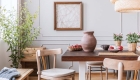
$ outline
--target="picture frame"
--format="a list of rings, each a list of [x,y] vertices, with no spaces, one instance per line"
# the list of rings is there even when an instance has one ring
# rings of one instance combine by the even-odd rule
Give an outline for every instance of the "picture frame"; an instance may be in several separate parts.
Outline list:
[[[83,30],[83,7],[82,2],[54,2],[54,30]]]

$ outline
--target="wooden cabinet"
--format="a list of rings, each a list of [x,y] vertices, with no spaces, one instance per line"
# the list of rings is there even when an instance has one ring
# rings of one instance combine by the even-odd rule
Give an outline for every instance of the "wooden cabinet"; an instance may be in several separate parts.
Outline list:
[[[22,61],[21,64],[22,64],[22,68],[34,69],[33,70],[33,72],[29,75],[32,76],[37,76],[37,62],[26,62]]]

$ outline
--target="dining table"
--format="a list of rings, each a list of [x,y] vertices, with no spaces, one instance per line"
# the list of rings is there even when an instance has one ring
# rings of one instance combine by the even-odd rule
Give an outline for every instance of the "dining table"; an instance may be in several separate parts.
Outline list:
[[[109,58],[123,60],[137,60],[137,59],[140,54],[140,53],[136,51],[137,52],[132,52],[136,55],[99,55],[99,53],[105,53],[103,52],[108,53],[110,53],[110,51],[104,50],[99,50],[97,49],[92,52],[77,51],[70,51],[68,50],[62,55],[61,60],[64,61],[71,61],[75,62],[73,61],[79,62],[79,80],[85,80],[86,79],[85,75],[86,71],[86,62],[89,61],[102,61],[106,58]],[[121,51],[116,53],[118,53],[122,52],[128,54],[129,51],[125,50]],[[114,54],[116,54],[115,52]]]

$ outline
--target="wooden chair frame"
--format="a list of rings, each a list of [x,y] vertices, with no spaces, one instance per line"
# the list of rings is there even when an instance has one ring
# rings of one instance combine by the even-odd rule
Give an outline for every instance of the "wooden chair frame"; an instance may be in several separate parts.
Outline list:
[[[113,69],[118,70],[118,80],[123,80],[123,71],[126,70],[135,70],[134,79],[135,80],[136,80],[137,75],[137,71],[140,70],[140,57],[138,57],[138,60],[128,61],[130,60],[119,60],[113,59],[105,58],[103,62],[104,66],[106,69],[106,80],[108,80],[108,69]]]
[[[41,64],[40,66],[41,62],[40,64],[40,59],[42,59],[43,67],[44,70],[46,67],[46,62],[44,58],[44,56],[53,55],[53,68],[55,68],[56,64],[56,55],[58,54],[62,54],[62,49],[60,48],[56,49],[52,49],[42,50],[37,50],[36,55],[37,62],[38,72],[37,71],[38,76],[38,80],[41,80],[41,78],[45,79],[58,80],[62,80],[68,78],[66,79],[71,78],[73,79],[71,80],[74,80],[75,75],[75,71],[73,74],[67,76],[59,77],[53,77],[41,75]]]

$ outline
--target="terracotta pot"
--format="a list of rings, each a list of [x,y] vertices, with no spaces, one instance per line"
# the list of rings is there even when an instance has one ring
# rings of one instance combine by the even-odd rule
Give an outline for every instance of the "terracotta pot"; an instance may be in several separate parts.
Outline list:
[[[117,46],[121,46],[121,41],[115,41],[115,45]]]
[[[95,32],[93,31],[86,31],[88,32],[84,32],[84,34],[81,40],[81,44],[84,51],[87,52],[93,52],[96,46],[97,41],[96,40],[96,39],[93,34]]]
[[[136,49],[137,43],[128,43],[128,51],[136,51]]]

